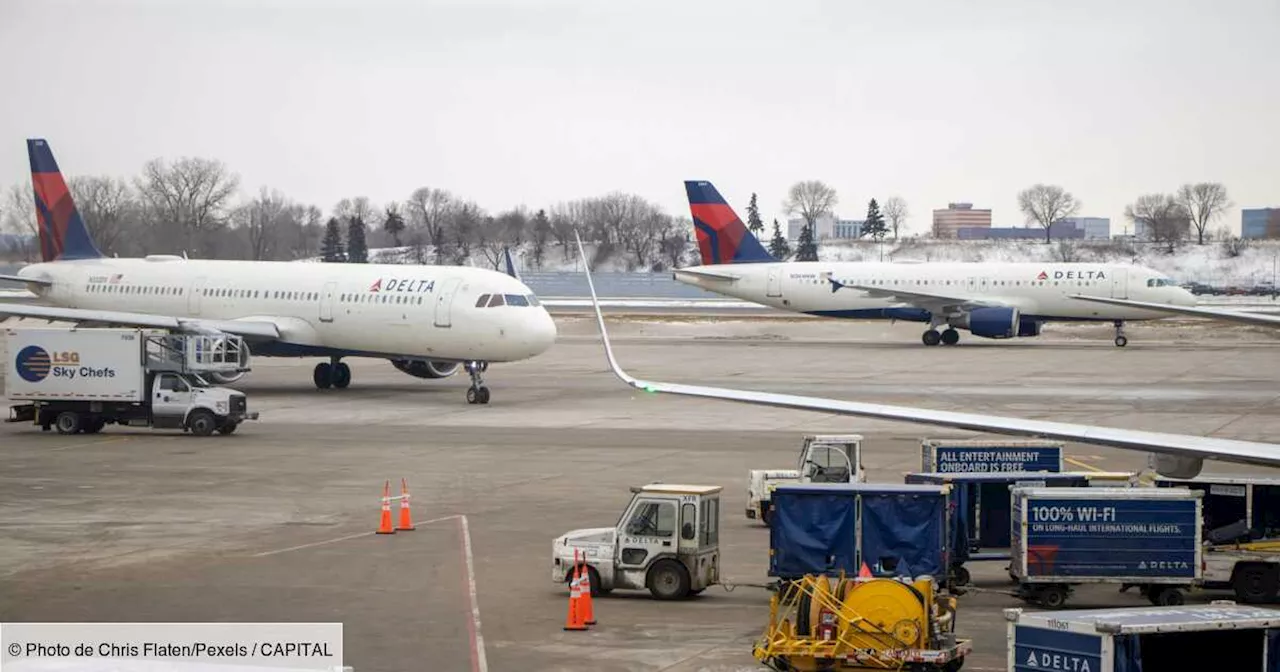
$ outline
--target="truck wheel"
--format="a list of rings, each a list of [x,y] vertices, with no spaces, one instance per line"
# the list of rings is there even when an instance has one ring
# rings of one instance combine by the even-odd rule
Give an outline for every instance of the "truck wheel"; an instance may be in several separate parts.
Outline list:
[[[762,506],[760,512],[760,519],[762,523],[766,526],[770,526],[772,517],[771,508],[767,506]]]
[[[198,409],[191,412],[188,422],[188,427],[193,434],[197,436],[209,436],[214,432],[218,424],[215,416],[207,410],[203,409]]]
[[[676,561],[665,559],[658,562],[649,570],[646,583],[649,590],[654,597],[661,600],[671,600],[682,599],[688,596],[690,585],[690,578],[684,567]]]
[[[611,592],[602,587],[599,575],[596,569],[590,565],[584,565],[590,580],[591,594],[593,598]],[[573,568],[571,568],[566,574],[565,582],[567,587],[572,580],[575,572]]]
[[[70,435],[75,434],[81,431],[83,427],[83,423],[80,414],[72,411],[64,411],[57,415],[55,421],[55,426],[59,434]]]
[[[953,583],[957,586],[968,586],[972,578],[968,569],[961,565],[953,568]]]
[[[1232,579],[1232,586],[1237,600],[1243,603],[1261,603],[1273,600],[1280,589],[1280,570],[1277,566],[1264,564],[1249,564],[1237,568]]]
[[[1046,608],[1055,609],[1061,608],[1065,604],[1067,597],[1067,593],[1064,587],[1058,586],[1049,586],[1044,588],[1039,592],[1038,599],[1039,603]]]
[[[217,431],[223,435],[229,435],[235,433],[239,423],[228,421],[218,427]]]
[[[1149,591],[1149,599],[1153,605],[1160,606],[1179,606],[1184,604],[1184,598],[1181,591],[1174,587],[1163,587],[1153,586]]]

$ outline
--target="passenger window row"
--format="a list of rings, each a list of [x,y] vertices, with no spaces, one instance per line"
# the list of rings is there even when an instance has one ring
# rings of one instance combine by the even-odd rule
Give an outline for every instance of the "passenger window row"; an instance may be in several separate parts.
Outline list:
[[[534,307],[541,306],[535,295],[503,294],[482,294],[477,300],[475,307],[479,308],[503,306],[504,305],[523,307],[533,306]]]
[[[200,296],[218,298],[262,299],[296,301],[311,301],[320,300],[321,292],[282,291],[218,288],[203,288],[197,291]],[[105,293],[135,295],[165,295],[180,296],[185,295],[185,289],[180,287],[128,285],[93,283],[86,285],[85,291],[89,293]],[[340,300],[344,303],[387,303],[423,305],[424,301],[422,296],[409,296],[342,294]],[[514,299],[511,305],[526,305],[515,301],[524,301],[524,297],[516,295],[508,295]]]
[[[377,303],[387,304],[391,303],[398,304],[411,304],[420,305],[424,303],[424,297],[420,296],[413,296],[393,295],[383,294],[379,295],[371,294],[343,294],[340,298],[340,302],[345,303],[360,304]]]
[[[94,283],[86,285],[86,293],[102,293],[148,295],[183,295],[185,290],[179,287],[145,286]]]

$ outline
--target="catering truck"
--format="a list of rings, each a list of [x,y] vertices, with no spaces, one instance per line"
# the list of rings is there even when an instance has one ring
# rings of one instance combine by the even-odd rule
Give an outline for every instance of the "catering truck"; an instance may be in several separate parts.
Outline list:
[[[1182,590],[1197,586],[1202,576],[1202,556],[1201,495],[1198,491],[1158,488],[1097,488],[1059,487],[1055,488],[1013,488],[1012,495],[1011,556],[1010,574],[1020,583],[1019,596],[1050,608],[1061,608],[1075,585],[1090,583],[1116,584],[1121,590],[1136,586],[1154,605],[1167,606],[1182,604]]]
[[[10,400],[26,402],[10,407],[10,422],[30,421],[47,431],[52,427],[61,434],[98,433],[108,424],[158,428],[179,429],[201,436],[233,433],[241,422],[259,417],[247,409],[246,395],[235,390],[210,385],[201,375],[247,371],[248,349],[240,337],[223,334],[173,334],[166,331],[130,328],[6,329],[7,353],[5,393]]]

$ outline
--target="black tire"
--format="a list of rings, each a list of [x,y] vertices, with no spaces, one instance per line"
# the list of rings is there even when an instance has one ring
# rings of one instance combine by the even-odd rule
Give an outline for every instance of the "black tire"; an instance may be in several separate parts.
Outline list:
[[[98,434],[105,426],[107,424],[105,420],[99,417],[95,417],[84,424],[82,431],[87,434]]]
[[[352,375],[349,366],[343,362],[338,362],[332,369],[332,384],[334,388],[343,389],[349,387],[352,379]]]
[[[209,436],[217,429],[218,425],[217,418],[209,411],[205,409],[193,410],[187,420],[187,425],[192,434],[199,436]]]
[[[223,435],[229,435],[234,433],[238,427],[239,423],[228,421],[218,427],[217,432]]]
[[[1114,342],[1117,347],[1125,347],[1127,344],[1127,338],[1124,336],[1117,336]]]
[[[477,395],[477,403],[482,404],[488,404],[490,400],[490,392],[489,388],[483,386],[478,389]]]
[[[954,329],[947,329],[941,333],[941,343],[944,345],[954,345],[958,343],[960,339],[960,336],[958,331]]]
[[[968,569],[961,565],[962,566],[956,566],[953,570],[953,583],[957,586],[968,586],[972,578]]]
[[[941,341],[941,334],[933,329],[929,329],[922,334],[922,341],[925,346],[937,346]]]
[[[1160,606],[1181,606],[1185,601],[1181,590],[1175,587],[1153,587],[1150,591],[1149,598],[1153,605]]]
[[[466,399],[469,404],[478,404],[478,393],[476,388],[469,388],[466,393]]]
[[[1253,604],[1269,602],[1275,599],[1280,588],[1280,568],[1275,565],[1257,564],[1249,564],[1237,568],[1232,579],[1232,585],[1237,601],[1248,604]]]
[[[596,569],[589,565],[584,565],[590,581],[591,597],[598,597],[611,591],[602,589],[599,575]],[[566,575],[566,587],[571,582],[576,571],[572,567]]]
[[[54,424],[59,434],[72,435],[81,432],[84,425],[82,416],[78,413],[71,411],[63,411],[56,416]]]
[[[646,586],[655,598],[661,600],[678,600],[688,597],[690,586],[690,578],[684,566],[673,560],[665,559],[657,562],[649,569],[646,579]]]
[[[771,526],[771,521],[772,517],[771,506],[763,505],[760,510],[760,521],[767,527]]]
[[[943,668],[944,672],[957,672],[963,667],[965,660],[964,656],[954,659],[945,664]]]
[[[1049,586],[1040,590],[1037,597],[1037,601],[1043,606],[1050,609],[1057,609],[1062,608],[1066,601],[1067,597],[1067,593],[1066,589],[1060,586]]]
[[[332,369],[329,363],[323,362],[316,365],[313,374],[313,382],[318,389],[328,389],[332,384]]]

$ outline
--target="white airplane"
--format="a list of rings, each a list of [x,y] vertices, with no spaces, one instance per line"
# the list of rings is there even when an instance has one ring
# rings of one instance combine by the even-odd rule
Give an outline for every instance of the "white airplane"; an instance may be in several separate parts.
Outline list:
[[[962,328],[977,336],[996,339],[1037,336],[1049,321],[1108,321],[1115,326],[1115,346],[1127,345],[1124,322],[1168,318],[1168,313],[1137,305],[1109,305],[1078,300],[1082,296],[1133,299],[1156,305],[1194,306],[1194,295],[1156,271],[1133,265],[1089,263],[967,263],[780,262],[766,251],[709,181],[685,181],[703,264],[673,271],[675,280],[703,289],[784,310],[834,318],[906,320],[929,323],[921,338],[925,346],[958,344]]]
[[[244,337],[254,356],[327,357],[314,368],[313,381],[318,388],[347,388],[352,376],[344,357],[388,358],[398,370],[419,378],[445,378],[465,367],[471,378],[467,402],[487,404],[491,395],[481,376],[492,362],[510,362],[533,357],[547,350],[557,337],[555,323],[531,290],[514,276],[470,267],[199,260],[170,255],[152,255],[142,259],[104,258],[95,245],[79,214],[46,141],[28,140],[43,261],[0,279],[22,282],[47,305],[0,303],[0,314],[79,323],[98,323],[192,331],[217,331]],[[225,384],[243,374],[218,379]]]
[[[1014,418],[981,414],[934,410],[823,398],[637,379],[624,371],[615,358],[589,269],[586,274],[607,360],[612,372],[627,385],[643,391],[722,400],[749,404],[915,423],[1006,435],[1039,437],[1140,451],[1151,454],[1153,470],[1162,475],[1173,478],[1192,478],[1200,473],[1205,459],[1280,468],[1280,445],[1247,441]],[[587,259],[579,238],[578,245],[582,258]]]

